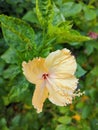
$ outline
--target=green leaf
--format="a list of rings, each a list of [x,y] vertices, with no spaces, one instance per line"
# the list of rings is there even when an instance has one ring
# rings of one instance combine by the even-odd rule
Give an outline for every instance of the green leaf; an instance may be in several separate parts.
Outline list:
[[[91,127],[86,125],[89,125],[87,124],[83,124],[83,125],[82,129],[87,130],[91,130]],[[96,130],[97,130],[97,129],[96,128]]]
[[[86,72],[78,63],[76,74],[76,75],[78,78],[84,75]]]
[[[5,50],[7,47],[6,42],[5,44],[4,38],[0,38],[0,54],[2,54]]]
[[[5,83],[4,79],[0,77],[0,86],[3,86]],[[0,90],[0,91],[2,91]],[[2,93],[2,92],[0,94]]]
[[[16,65],[10,65],[9,68],[3,71],[3,77],[6,79],[14,79],[20,72],[20,68]]]
[[[87,63],[87,56],[86,58],[85,54],[82,53],[84,52],[80,52],[77,58],[77,63],[81,65],[81,66]]]
[[[96,102],[96,101],[98,97],[98,93],[95,88],[91,88],[89,91],[89,96],[90,96],[92,101],[95,102]]]
[[[13,84],[11,89],[10,90],[10,91],[6,97],[4,96],[2,97],[5,105],[7,105],[12,102],[16,102],[23,101],[25,97],[28,92],[27,88],[28,90],[28,87],[29,83],[28,83],[24,77],[25,76],[20,76],[22,75],[18,76],[14,82],[14,84]]]
[[[66,21],[65,18],[61,12],[59,8],[57,8],[57,7],[54,3],[53,5],[53,18],[52,23],[53,25],[57,25],[57,26],[62,23]]]
[[[31,0],[33,4],[34,3],[35,5],[36,1],[37,0]]]
[[[40,0],[36,0],[36,13],[40,23],[43,27],[47,27],[48,23],[51,23],[53,16],[53,12],[52,1],[50,0],[43,0],[45,1]]]
[[[75,126],[68,126],[66,130],[81,130],[79,129]]]
[[[39,24],[38,19],[34,11],[35,10],[31,10],[29,11],[24,15],[22,19],[27,21],[33,23]]]
[[[79,3],[77,4],[73,2],[67,2],[65,3],[60,7],[61,11],[65,17],[69,17],[77,14],[80,13],[81,9],[82,11],[82,5]]]
[[[82,118],[84,119],[89,117],[91,110],[91,106],[84,106],[82,109]]]
[[[28,25],[28,24],[21,20],[17,18],[7,16],[3,15],[0,15],[0,19],[1,25],[5,39],[7,43],[11,46],[18,47],[20,45],[25,46],[25,44],[30,44],[28,45],[34,46],[34,36],[35,38],[33,29]]]
[[[10,63],[13,64],[18,62],[18,59],[16,51],[14,48],[11,47],[6,51],[5,52],[1,57],[2,59],[6,61],[6,63]]]
[[[0,77],[2,75],[5,65],[5,63],[0,57]]]
[[[70,29],[70,24],[69,26],[67,22],[65,22],[65,24],[63,26],[59,27],[51,25],[48,26],[48,35],[51,37],[56,37],[56,44],[59,43],[64,43],[69,42],[67,43],[72,42],[77,42],[75,41],[80,42],[86,41],[91,39],[90,38],[85,36],[80,35],[80,33],[72,29]]]
[[[86,48],[86,53],[89,55],[93,53],[94,49],[94,47],[93,42],[88,42],[85,44]]]
[[[97,130],[98,130],[98,118],[96,117],[97,118],[93,118],[90,123],[91,123],[92,129]],[[95,128],[95,126],[96,126],[96,127]],[[88,128],[88,130],[89,130],[89,129]]]
[[[71,117],[67,116],[63,116],[58,118],[58,122],[62,123],[63,124],[69,124],[71,121]]]
[[[92,69],[91,73],[92,75],[97,77],[98,75],[98,66],[96,66]]]
[[[89,9],[89,5],[87,8],[86,6],[82,9],[84,9],[84,16],[87,21],[92,20],[96,18],[96,11],[90,8]]]
[[[7,126],[7,122],[5,118],[1,118],[0,121],[0,126],[1,130],[9,130]]]
[[[18,115],[17,115],[13,118],[11,124],[13,125],[11,126],[17,127],[19,125],[21,118],[20,114]]]
[[[66,126],[64,125],[58,125],[55,130],[66,130]]]
[[[83,102],[78,102],[76,106],[77,109],[82,109],[84,106]]]
[[[66,112],[66,115],[69,109],[68,107],[64,108],[66,107],[60,107],[58,108],[60,112],[60,113],[65,114]]]

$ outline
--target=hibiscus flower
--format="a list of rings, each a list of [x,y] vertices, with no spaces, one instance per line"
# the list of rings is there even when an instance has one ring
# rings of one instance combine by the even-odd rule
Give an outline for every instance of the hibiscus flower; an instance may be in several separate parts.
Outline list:
[[[23,73],[28,81],[36,85],[32,100],[32,106],[33,104],[35,109],[36,108],[38,113],[42,111],[44,101],[48,98],[53,104],[60,106],[65,106],[72,103],[72,99],[79,94],[76,94],[75,91],[77,87],[78,79],[74,76],[77,66],[75,58],[68,49],[61,49],[63,50],[58,50],[51,53],[45,58],[38,57],[40,58],[35,58],[27,63],[24,60],[22,64],[23,68]]]

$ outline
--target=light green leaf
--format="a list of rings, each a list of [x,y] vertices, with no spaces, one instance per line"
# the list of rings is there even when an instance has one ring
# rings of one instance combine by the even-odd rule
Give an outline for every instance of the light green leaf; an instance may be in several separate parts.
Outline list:
[[[63,4],[60,9],[61,9],[61,11],[65,17],[69,17],[77,14],[80,13],[81,9],[82,11],[82,6],[79,2],[79,4],[77,4],[73,2],[67,2]]]
[[[71,117],[67,116],[63,116],[58,118],[58,122],[62,123],[63,124],[69,124],[71,121]]]
[[[92,20],[96,18],[96,11],[90,8],[85,6],[84,9],[84,16],[87,21]]]
[[[58,125],[55,130],[66,130],[66,126],[64,125]]]
[[[79,129],[75,126],[68,126],[66,130],[81,130]]]
[[[80,33],[72,29],[70,29],[71,27],[72,26],[67,24],[69,23],[65,23],[63,26],[59,27],[51,25],[48,26],[48,35],[51,37],[56,37],[56,45],[58,43],[62,43],[77,42],[81,42],[90,40],[90,38],[85,36],[80,35]]]
[[[57,25],[58,26],[60,24],[65,22],[65,18],[61,12],[59,8],[57,8],[57,7],[54,3],[53,5],[53,18],[52,23],[53,25]]]
[[[53,12],[52,1],[50,0],[43,0],[45,1],[40,0],[36,0],[36,13],[40,23],[43,27],[47,27],[48,23],[51,23],[52,21],[53,16]]]
[[[59,107],[59,109],[60,113],[65,114],[66,113],[67,114],[69,110],[69,108],[67,107]]]
[[[91,130],[91,127],[89,126],[86,125],[88,124],[83,124],[83,125],[82,129],[87,130]],[[95,130],[97,130],[96,128]]]

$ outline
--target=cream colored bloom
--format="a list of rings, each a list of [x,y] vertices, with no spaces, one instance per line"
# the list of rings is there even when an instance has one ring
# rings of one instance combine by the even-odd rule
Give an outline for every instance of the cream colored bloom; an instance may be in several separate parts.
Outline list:
[[[79,94],[75,94],[74,92],[77,87],[77,83],[78,81],[76,77],[74,76],[76,69],[77,65],[74,56],[73,57],[68,49],[64,49],[62,50],[58,50],[49,54],[46,58],[47,59],[43,58],[39,57],[40,58],[35,58],[27,63],[24,61],[22,64],[23,68],[23,72],[28,81],[32,83],[36,84],[36,86],[32,100],[32,103],[37,110],[38,113],[42,111],[43,104],[47,97],[52,103],[53,103],[59,106],[66,106],[67,104],[71,104],[72,102],[73,97],[74,97]]]

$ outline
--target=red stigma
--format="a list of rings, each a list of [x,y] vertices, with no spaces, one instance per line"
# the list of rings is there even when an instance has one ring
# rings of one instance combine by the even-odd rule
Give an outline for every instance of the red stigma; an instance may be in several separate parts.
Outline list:
[[[48,79],[46,78],[50,75],[46,74],[44,74],[42,75],[43,79]]]

